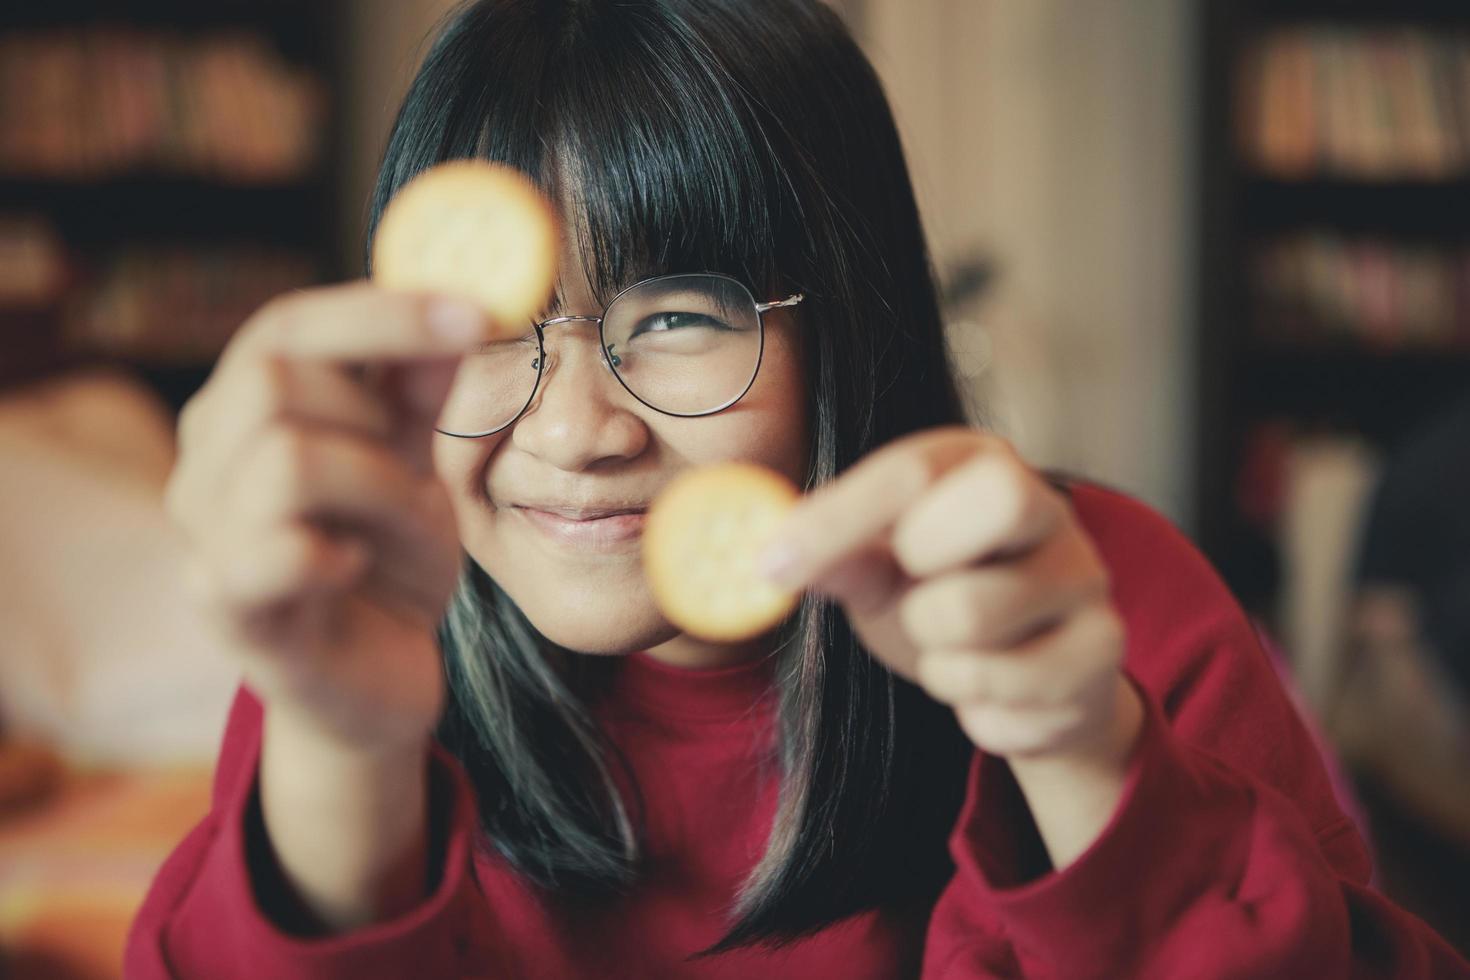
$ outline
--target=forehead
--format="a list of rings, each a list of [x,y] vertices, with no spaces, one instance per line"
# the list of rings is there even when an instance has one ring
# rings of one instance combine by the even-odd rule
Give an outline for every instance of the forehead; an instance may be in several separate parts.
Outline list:
[[[757,295],[771,291],[780,278],[776,272],[779,249],[759,179],[751,183],[713,162],[711,172],[695,171],[680,157],[674,173],[612,165],[628,162],[618,155],[590,151],[584,141],[557,142],[538,181],[561,221],[558,282],[544,312],[545,317],[598,314],[621,291],[638,282],[665,274],[712,272],[729,276]]]

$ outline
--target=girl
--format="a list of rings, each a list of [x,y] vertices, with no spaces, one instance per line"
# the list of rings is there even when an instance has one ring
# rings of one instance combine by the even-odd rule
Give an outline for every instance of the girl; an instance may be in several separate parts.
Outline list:
[[[568,228],[556,300],[512,364],[483,356],[484,322],[452,298],[390,294],[360,283],[282,297],[245,325],[180,421],[181,455],[167,499],[200,559],[200,601],[239,653],[246,677],[225,733],[212,812],[166,862],[133,930],[127,965],[134,978],[1251,976],[1446,975],[1466,968],[1429,930],[1367,889],[1368,858],[1239,608],[1186,539],[1145,506],[1096,485],[1038,475],[1000,438],[968,426],[947,363],[924,239],[891,115],[875,76],[835,16],[816,0],[483,0],[463,6],[435,42],[402,107],[380,172],[373,217],[411,176],[439,161],[477,156],[509,163],[538,179]],[[769,557],[770,577],[808,592],[797,615],[759,643],[720,647],[675,633],[651,604],[638,561],[638,534],[649,500],[683,468],[731,458],[763,463],[814,489]],[[683,360],[668,388],[641,388],[623,363],[642,335],[747,337],[744,367]]]

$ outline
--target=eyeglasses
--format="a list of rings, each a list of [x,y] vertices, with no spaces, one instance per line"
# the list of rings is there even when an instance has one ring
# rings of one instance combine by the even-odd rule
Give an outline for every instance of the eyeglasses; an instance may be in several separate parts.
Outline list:
[[[442,434],[462,438],[478,438],[499,432],[514,423],[533,401],[546,366],[545,328],[557,324],[581,321],[598,323],[600,358],[626,391],[650,409],[675,417],[698,417],[717,413],[737,403],[752,386],[761,362],[764,345],[764,314],[771,309],[797,306],[805,297],[799,293],[782,300],[760,304],[740,281],[715,273],[661,275],[626,287],[609,302],[601,316],[571,315],[531,323],[528,332],[519,338],[485,344],[462,357],[459,372],[435,429]]]

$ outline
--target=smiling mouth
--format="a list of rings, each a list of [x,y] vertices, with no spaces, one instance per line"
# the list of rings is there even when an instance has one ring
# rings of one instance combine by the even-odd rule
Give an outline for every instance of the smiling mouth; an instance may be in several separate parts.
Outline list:
[[[585,522],[620,516],[645,513],[648,508],[635,506],[608,508],[585,508],[527,505],[515,505],[518,509],[529,510],[570,521]]]
[[[516,505],[511,509],[550,542],[579,551],[608,551],[624,549],[640,540],[646,518],[646,508],[550,508]]]

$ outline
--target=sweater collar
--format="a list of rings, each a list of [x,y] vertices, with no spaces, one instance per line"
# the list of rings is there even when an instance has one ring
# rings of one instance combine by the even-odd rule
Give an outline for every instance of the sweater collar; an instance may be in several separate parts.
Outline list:
[[[767,656],[726,667],[707,669],[681,668],[660,662],[642,650],[624,657],[614,676],[611,693],[615,701],[635,704],[657,717],[687,721],[727,722],[769,710],[772,704],[775,657]]]

